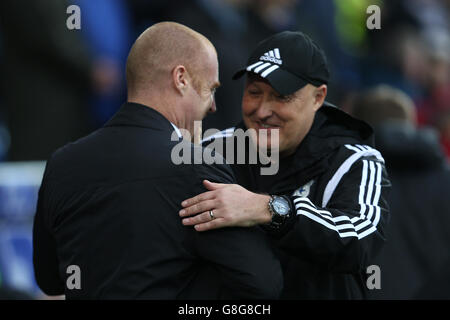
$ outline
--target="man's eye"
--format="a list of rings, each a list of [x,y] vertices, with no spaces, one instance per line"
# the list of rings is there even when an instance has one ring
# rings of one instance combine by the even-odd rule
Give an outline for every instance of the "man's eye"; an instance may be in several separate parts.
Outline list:
[[[292,96],[288,95],[275,95],[275,98],[278,100],[286,102],[291,100]]]

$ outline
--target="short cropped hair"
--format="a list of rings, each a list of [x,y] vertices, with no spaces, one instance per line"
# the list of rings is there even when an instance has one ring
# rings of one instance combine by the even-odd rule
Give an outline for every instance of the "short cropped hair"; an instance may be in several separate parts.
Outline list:
[[[147,89],[149,85],[157,85],[161,80],[163,75],[169,75],[172,69],[178,65],[184,65],[192,77],[195,85],[196,79],[196,75],[202,67],[202,60],[206,45],[212,45],[208,39],[199,33],[183,25],[172,22],[161,22],[150,27],[141,34],[132,47],[127,60],[126,69],[126,74],[128,91],[135,92],[142,90]]]

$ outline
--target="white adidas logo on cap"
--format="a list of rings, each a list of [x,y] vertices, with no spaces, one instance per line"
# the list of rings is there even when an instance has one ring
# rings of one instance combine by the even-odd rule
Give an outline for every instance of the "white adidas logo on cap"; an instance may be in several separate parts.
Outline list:
[[[267,52],[258,59],[260,60],[264,60],[255,63],[251,65],[246,68],[247,71],[251,71],[255,73],[260,74],[260,76],[264,78],[274,71],[280,67],[278,66],[282,64],[282,62],[280,52],[278,48],[273,49]],[[274,65],[271,63],[275,63],[279,65]],[[270,61],[268,62],[263,63],[265,62],[264,61]]]
[[[277,64],[282,64],[282,62],[279,50],[280,49],[276,48],[267,52],[262,56],[261,55],[260,60],[268,61],[273,62]]]

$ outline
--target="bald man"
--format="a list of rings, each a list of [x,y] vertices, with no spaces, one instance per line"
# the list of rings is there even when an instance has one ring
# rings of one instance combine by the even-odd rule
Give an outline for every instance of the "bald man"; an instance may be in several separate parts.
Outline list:
[[[180,143],[193,154],[201,149],[182,137],[180,128],[194,135],[194,121],[201,120],[209,112],[215,111],[214,92],[219,85],[217,54],[210,41],[195,31],[176,23],[164,22],[152,26],[137,39],[130,52],[127,63],[128,100],[105,126],[89,135],[56,151],[49,160],[40,190],[33,235],[35,276],[40,288],[48,295],[65,294],[68,299],[202,299],[235,298],[277,298],[281,290],[282,280],[280,265],[274,256],[264,235],[257,229],[230,228],[203,233],[182,225],[178,215],[182,200],[207,190],[201,185],[204,179],[225,183],[235,183],[232,171],[226,165],[207,165],[173,164],[170,151]]]

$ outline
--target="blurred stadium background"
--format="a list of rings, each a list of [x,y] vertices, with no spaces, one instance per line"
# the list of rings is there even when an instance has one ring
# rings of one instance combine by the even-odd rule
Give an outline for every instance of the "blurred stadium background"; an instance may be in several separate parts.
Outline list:
[[[230,81],[234,71],[243,66],[251,49],[263,38],[283,30],[300,30],[310,35],[324,50],[329,60],[332,76],[327,100],[350,112],[355,95],[366,89],[382,84],[401,90],[413,100],[417,113],[417,124],[434,128],[446,156],[450,158],[450,0],[170,0],[25,0],[1,0],[0,5],[0,275],[0,289],[15,290],[14,297],[43,298],[33,278],[31,232],[38,191],[46,160],[55,149],[102,126],[119,107],[125,98],[125,84],[124,67],[128,51],[137,35],[154,23],[166,20],[180,22],[207,36],[217,48],[219,58],[221,87],[216,96],[218,111],[204,120],[204,130],[211,128],[224,129],[240,120],[240,104],[243,81]],[[67,7],[73,3],[81,8],[81,30],[67,30]],[[366,8],[374,3],[381,8],[381,30],[368,30]]]

